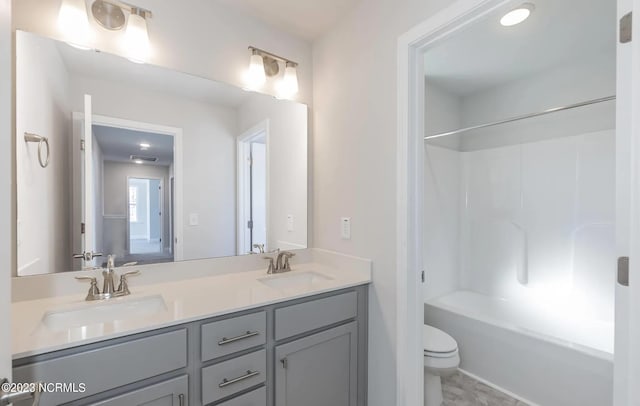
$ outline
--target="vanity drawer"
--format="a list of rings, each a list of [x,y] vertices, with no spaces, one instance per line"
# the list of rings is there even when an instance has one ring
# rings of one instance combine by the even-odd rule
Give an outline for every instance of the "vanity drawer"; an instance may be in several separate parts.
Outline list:
[[[204,405],[232,395],[238,392],[263,383],[266,379],[266,349],[255,352],[220,363],[202,369],[202,399]]]
[[[276,309],[275,314],[275,335],[276,340],[280,340],[336,323],[357,317],[357,292],[349,292],[338,295],[303,303],[282,308]]]
[[[217,406],[266,406],[266,390],[265,386],[248,393],[221,403]]]
[[[201,332],[201,357],[202,361],[206,361],[226,355],[265,344],[266,342],[266,312],[262,312],[250,314],[229,319],[214,322],[202,325]]]
[[[13,369],[14,382],[84,383],[87,387],[83,393],[68,393],[58,392],[46,393],[42,395],[41,405],[55,405],[68,402],[172,371],[186,367],[187,363],[187,329],[174,331],[121,343],[58,358],[17,367]]]

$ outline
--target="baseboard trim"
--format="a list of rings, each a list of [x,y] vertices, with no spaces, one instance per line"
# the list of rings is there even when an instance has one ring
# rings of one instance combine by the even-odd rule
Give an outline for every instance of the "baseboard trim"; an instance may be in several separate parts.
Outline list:
[[[488,386],[509,396],[515,399],[525,403],[530,406],[541,406],[537,404],[510,391],[507,390],[487,380],[480,377],[461,368],[458,368],[458,371],[463,374]]]

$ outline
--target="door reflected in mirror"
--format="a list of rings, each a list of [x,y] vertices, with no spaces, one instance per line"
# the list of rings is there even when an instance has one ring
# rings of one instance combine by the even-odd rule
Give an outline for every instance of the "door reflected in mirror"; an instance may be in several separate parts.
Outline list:
[[[109,253],[116,255],[116,266],[130,263],[147,264],[259,253],[277,249],[298,249],[307,247],[307,106],[245,91],[225,84],[150,65],[137,65],[117,55],[79,50],[57,41],[26,32],[16,31],[17,275],[28,275],[78,270],[103,266]],[[38,165],[37,145],[20,141],[26,131],[47,137],[51,148],[50,164],[45,168]]]

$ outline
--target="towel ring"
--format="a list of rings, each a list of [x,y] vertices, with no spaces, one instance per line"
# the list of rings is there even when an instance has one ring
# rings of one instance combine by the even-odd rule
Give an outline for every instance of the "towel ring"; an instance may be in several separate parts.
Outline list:
[[[38,142],[38,159],[39,163],[42,168],[46,168],[48,166],[50,158],[50,148],[48,138],[35,134],[25,132],[24,137],[26,142]],[[43,162],[43,153],[42,155],[43,144],[46,145],[46,158]]]

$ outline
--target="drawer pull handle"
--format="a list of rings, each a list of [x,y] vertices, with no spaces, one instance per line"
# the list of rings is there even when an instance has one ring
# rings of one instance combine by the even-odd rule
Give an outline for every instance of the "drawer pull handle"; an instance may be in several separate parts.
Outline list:
[[[218,342],[219,347],[220,346],[232,343],[238,341],[246,339],[259,335],[259,331],[250,332],[252,331],[247,331],[245,334],[238,336],[230,338],[223,337],[221,341]]]
[[[248,370],[246,374],[242,376],[229,380],[225,378],[219,385],[220,389],[225,387],[245,380],[256,376],[260,374],[260,372],[258,371],[254,371]]]

